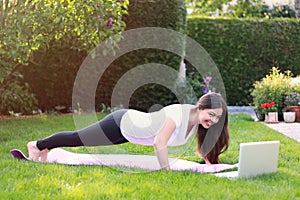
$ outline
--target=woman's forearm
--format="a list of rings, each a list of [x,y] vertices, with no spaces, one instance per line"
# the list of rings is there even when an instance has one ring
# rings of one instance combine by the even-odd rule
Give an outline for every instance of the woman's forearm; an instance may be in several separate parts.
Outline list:
[[[167,145],[154,144],[154,149],[159,163],[162,169],[170,170],[168,169],[170,169],[168,157],[168,150]]]
[[[162,128],[156,136],[153,143],[155,152],[159,163],[161,167],[162,168],[168,170],[170,169],[168,157],[168,151],[167,144],[170,138],[176,127],[176,125],[174,121],[172,119],[168,118],[167,118]]]
[[[211,164],[207,157],[204,157],[205,163],[207,164]]]

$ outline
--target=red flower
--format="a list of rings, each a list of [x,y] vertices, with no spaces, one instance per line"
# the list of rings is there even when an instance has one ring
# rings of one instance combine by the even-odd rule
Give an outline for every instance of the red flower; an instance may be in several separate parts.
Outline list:
[[[261,109],[262,107],[265,113],[272,112],[276,111],[278,109],[274,106],[276,105],[275,102],[271,102],[271,103],[266,102],[266,103],[261,104]]]
[[[265,104],[261,104],[261,107],[264,109],[268,108],[267,107],[267,103],[263,103]]]
[[[275,106],[276,105],[275,102],[270,102],[272,103],[267,103],[261,104],[261,107],[264,109],[271,108]]]

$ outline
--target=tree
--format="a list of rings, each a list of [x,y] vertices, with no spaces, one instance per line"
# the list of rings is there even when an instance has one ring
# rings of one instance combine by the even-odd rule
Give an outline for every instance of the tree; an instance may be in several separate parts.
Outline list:
[[[191,14],[206,14],[214,12],[216,12],[216,10],[222,10],[223,6],[223,5],[227,4],[233,0],[188,0],[186,1],[188,9],[191,9]]]
[[[295,0],[294,5],[295,3],[295,9],[296,17],[299,18],[300,18],[300,0]]]
[[[222,16],[231,16],[241,18],[249,18],[253,17],[264,18],[287,17],[294,17],[295,15],[294,11],[290,7],[289,5],[278,5],[271,7],[259,0],[218,0],[214,1],[206,0],[188,0],[188,8],[191,9],[191,14],[212,15],[217,16],[221,15]],[[297,11],[296,5],[300,0],[295,0],[295,7]],[[300,4],[297,9],[300,10]]]
[[[233,11],[233,16],[242,18],[245,17],[257,17],[261,15],[261,8],[263,5],[261,1],[259,0],[238,0],[237,3],[231,6],[229,6],[229,9]]]

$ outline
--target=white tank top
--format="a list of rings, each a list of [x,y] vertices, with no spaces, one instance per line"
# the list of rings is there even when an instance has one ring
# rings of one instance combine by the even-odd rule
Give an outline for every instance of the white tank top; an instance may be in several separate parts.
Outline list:
[[[120,126],[121,132],[126,139],[131,143],[152,146],[154,141],[155,137],[163,126],[167,118],[171,119],[176,123],[176,127],[170,138],[168,142],[168,146],[177,146],[185,144],[191,136],[195,133],[197,125],[194,126],[188,134],[187,133],[190,110],[196,106],[188,104],[174,104],[165,107],[159,111],[150,113],[141,112],[136,110],[128,110],[122,117]]]

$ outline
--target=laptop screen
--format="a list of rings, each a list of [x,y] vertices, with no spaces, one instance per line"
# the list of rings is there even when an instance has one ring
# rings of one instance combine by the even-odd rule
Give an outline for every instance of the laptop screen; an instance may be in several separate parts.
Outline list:
[[[240,146],[239,162],[238,173],[238,177],[242,178],[243,177],[252,177],[263,174],[269,173],[273,173],[277,171],[278,161],[279,148],[280,142],[278,141],[268,141],[264,142],[259,142],[241,143]]]

